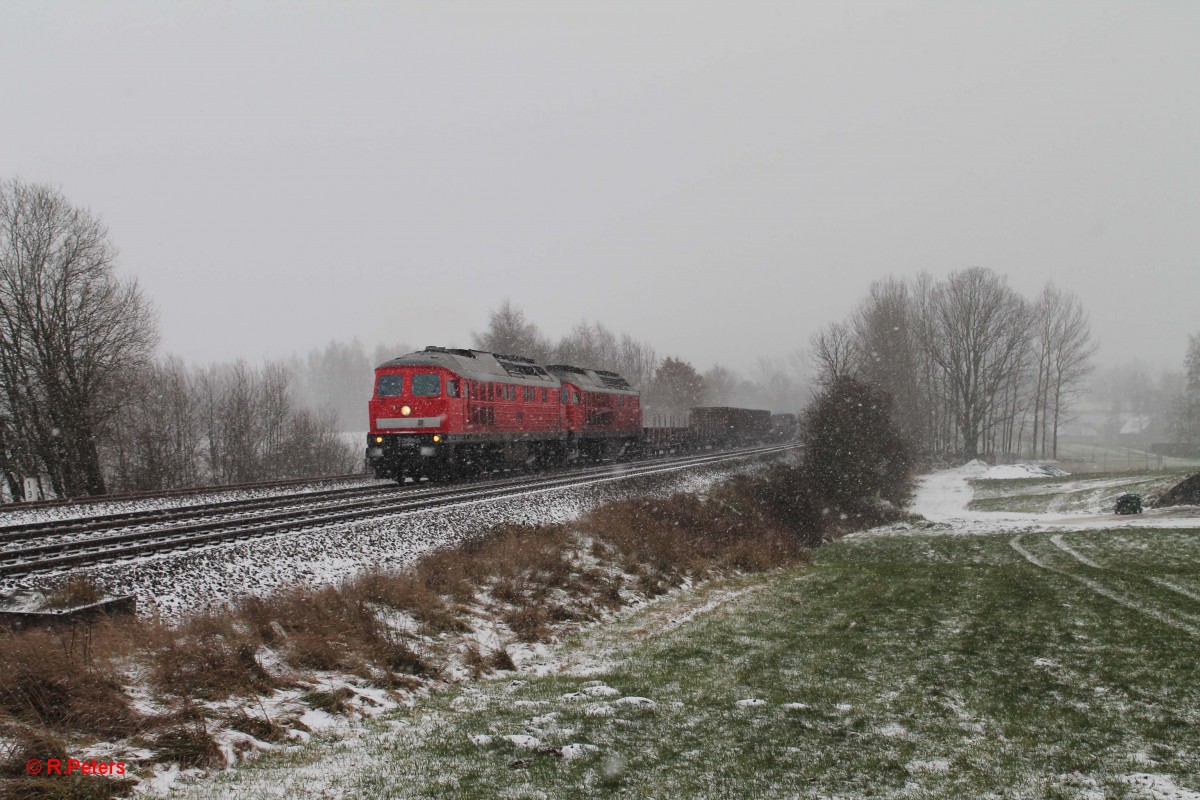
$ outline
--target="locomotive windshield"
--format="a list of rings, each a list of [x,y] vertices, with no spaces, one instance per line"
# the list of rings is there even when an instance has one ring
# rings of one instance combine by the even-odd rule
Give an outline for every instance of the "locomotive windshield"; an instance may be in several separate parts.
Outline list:
[[[379,377],[377,385],[377,397],[391,397],[401,395],[403,386],[403,375],[383,375]]]
[[[436,374],[417,374],[412,376],[412,396],[436,396],[440,394],[440,376]]]

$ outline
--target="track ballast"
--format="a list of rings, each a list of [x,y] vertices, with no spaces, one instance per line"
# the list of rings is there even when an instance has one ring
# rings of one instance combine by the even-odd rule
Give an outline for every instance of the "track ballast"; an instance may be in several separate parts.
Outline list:
[[[426,510],[436,507],[486,501],[498,497],[656,474],[788,450],[796,445],[773,445],[732,451],[716,452],[678,458],[608,464],[561,473],[546,473],[448,486],[424,484],[388,485],[324,490],[293,495],[219,502],[159,510],[120,513],[81,520],[0,526],[0,577],[11,578],[132,559],[151,554],[246,540],[384,516]]]

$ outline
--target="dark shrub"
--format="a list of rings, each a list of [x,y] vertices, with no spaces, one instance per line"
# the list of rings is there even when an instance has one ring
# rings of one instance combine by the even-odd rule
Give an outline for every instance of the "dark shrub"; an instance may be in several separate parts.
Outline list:
[[[1140,514],[1143,510],[1143,499],[1140,494],[1132,493],[1126,493],[1117,497],[1115,503],[1115,513],[1121,515]]]
[[[801,438],[806,447],[805,467],[816,495],[826,507],[846,512],[856,512],[876,498],[884,500],[899,508],[907,505],[912,493],[914,459],[910,448],[892,419],[892,399],[889,395],[851,377],[839,377],[822,392],[804,414]]]

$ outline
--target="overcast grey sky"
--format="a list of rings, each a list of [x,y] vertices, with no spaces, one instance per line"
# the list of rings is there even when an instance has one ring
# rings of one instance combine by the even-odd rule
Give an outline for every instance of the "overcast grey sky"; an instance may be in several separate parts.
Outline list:
[[[332,338],[462,346],[506,295],[553,337],[583,318],[602,321],[706,368],[716,361],[736,368],[805,345],[812,330],[845,316],[875,278],[986,265],[1031,298],[1048,279],[1081,295],[1107,363],[1140,356],[1179,369],[1189,333],[1200,330],[1200,2],[686,2],[87,3],[8,0],[0,5],[0,176],[53,184],[106,220],[127,272],[136,275],[161,312],[165,350],[192,360],[275,357],[305,351]]]

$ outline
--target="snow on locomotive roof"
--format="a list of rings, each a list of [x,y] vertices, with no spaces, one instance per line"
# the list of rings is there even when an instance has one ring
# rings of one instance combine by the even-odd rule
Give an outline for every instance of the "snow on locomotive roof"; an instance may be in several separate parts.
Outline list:
[[[546,370],[563,381],[577,385],[581,388],[599,390],[612,393],[638,394],[628,381],[615,372],[576,367],[571,365],[558,364],[546,366]]]
[[[404,355],[381,364],[379,368],[407,366],[440,366],[451,370],[466,378],[481,381],[498,381],[559,386],[559,380],[533,361],[525,357],[499,354],[475,350],[429,346],[424,350]]]

